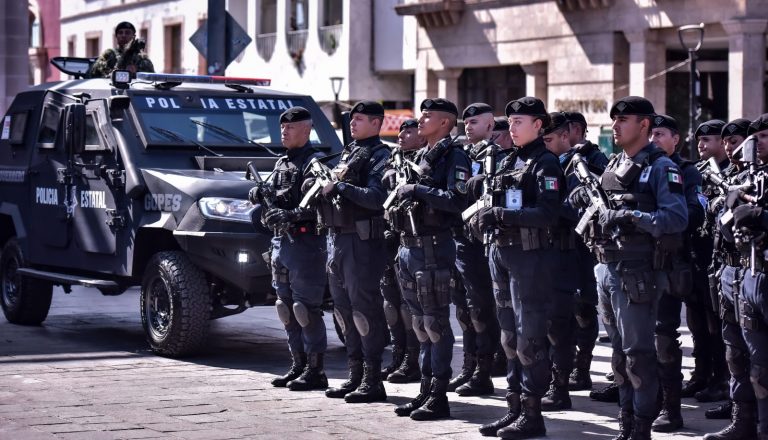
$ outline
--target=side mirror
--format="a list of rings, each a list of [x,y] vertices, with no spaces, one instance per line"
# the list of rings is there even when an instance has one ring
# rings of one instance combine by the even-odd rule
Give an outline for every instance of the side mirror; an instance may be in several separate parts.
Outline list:
[[[82,153],[85,149],[86,117],[86,109],[84,104],[78,103],[72,103],[65,106],[63,115],[64,121],[64,142],[65,150],[70,158],[72,155]]]

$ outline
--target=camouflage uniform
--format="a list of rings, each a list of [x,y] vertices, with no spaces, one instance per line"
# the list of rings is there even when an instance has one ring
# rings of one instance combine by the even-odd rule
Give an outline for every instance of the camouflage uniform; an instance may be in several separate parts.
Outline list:
[[[124,48],[120,47],[116,48],[110,48],[104,51],[91,68],[91,77],[109,77],[117,65],[124,52],[130,47],[130,44]],[[136,72],[154,72],[154,66],[145,52],[141,51],[132,56],[125,64],[125,66],[134,65],[136,68]]]

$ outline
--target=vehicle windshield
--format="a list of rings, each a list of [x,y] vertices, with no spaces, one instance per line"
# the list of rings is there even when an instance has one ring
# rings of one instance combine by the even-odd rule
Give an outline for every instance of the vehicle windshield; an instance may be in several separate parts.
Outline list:
[[[279,115],[289,107],[305,105],[303,100],[292,97],[283,99],[271,97],[205,95],[183,93],[162,95],[154,94],[134,94],[131,101],[147,144],[158,145],[175,145],[184,144],[181,139],[169,138],[151,127],[160,127],[172,130],[181,137],[201,143],[208,146],[254,146],[249,141],[277,148],[281,148]],[[318,145],[323,144],[314,127],[310,136],[310,143]]]

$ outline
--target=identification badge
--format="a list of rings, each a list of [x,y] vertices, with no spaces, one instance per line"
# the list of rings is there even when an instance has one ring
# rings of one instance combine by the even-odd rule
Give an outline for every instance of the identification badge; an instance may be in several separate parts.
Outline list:
[[[516,210],[521,210],[523,206],[522,203],[522,191],[519,189],[511,188],[506,191],[506,198],[505,202],[507,209]]]
[[[643,171],[640,176],[639,181],[640,183],[644,183],[648,182],[651,173],[652,167],[652,165],[648,165]]]
[[[474,176],[479,174],[481,168],[481,164],[478,162],[473,162],[472,165],[472,175]]]

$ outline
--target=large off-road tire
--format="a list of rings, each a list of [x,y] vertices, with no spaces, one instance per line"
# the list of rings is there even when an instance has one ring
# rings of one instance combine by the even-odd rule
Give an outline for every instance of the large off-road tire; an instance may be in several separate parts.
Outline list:
[[[22,276],[16,271],[26,266],[24,255],[16,240],[12,237],[5,245],[0,256],[0,304],[7,320],[12,323],[26,325],[38,325],[46,319],[50,308],[52,296],[52,284],[47,281]]]
[[[198,350],[204,342],[208,333],[211,304],[208,285],[204,273],[190,261],[184,253],[176,251],[168,251],[155,254],[147,265],[142,282],[140,301],[142,324],[149,343],[153,351],[158,354],[171,357],[178,357],[191,354]]]

